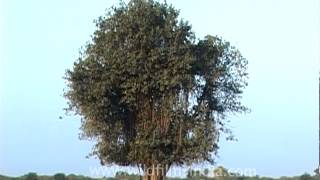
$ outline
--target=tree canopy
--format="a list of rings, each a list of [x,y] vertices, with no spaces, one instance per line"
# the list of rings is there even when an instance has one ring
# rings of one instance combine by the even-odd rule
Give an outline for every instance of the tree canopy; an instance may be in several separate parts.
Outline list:
[[[179,19],[179,11],[166,3],[149,0],[131,0],[128,4],[122,3],[117,7],[111,8],[106,15],[102,16],[96,20],[96,29],[91,40],[80,54],[80,58],[75,62],[72,69],[67,70],[65,78],[68,85],[65,95],[69,103],[68,110],[74,112],[82,117],[81,136],[96,141],[92,154],[100,159],[102,164],[135,165],[149,167],[156,164],[167,165],[180,165],[203,161],[214,162],[214,156],[217,151],[220,134],[230,132],[226,125],[226,115],[230,113],[239,113],[248,110],[240,101],[243,90],[247,84],[247,61],[235,47],[218,37],[209,35],[200,40],[196,38],[189,23]]]

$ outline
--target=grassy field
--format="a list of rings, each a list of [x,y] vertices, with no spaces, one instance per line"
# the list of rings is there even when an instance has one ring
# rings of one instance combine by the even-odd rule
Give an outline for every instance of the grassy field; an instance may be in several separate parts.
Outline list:
[[[139,180],[141,176],[135,175],[127,175],[129,174],[121,175],[116,175],[116,177],[115,177],[93,178],[80,175],[76,175],[72,174],[66,175],[62,173],[58,173],[53,176],[39,175],[35,173],[28,173],[28,174],[18,177],[12,177],[1,175],[0,176],[0,180]],[[224,180],[320,180],[320,176],[314,176],[307,174],[303,174],[303,175],[292,177],[282,177],[278,178],[262,177],[257,176],[251,177],[240,176],[238,177],[234,176],[216,177],[207,177],[203,175],[186,178],[179,178],[169,177],[166,179],[171,180]]]

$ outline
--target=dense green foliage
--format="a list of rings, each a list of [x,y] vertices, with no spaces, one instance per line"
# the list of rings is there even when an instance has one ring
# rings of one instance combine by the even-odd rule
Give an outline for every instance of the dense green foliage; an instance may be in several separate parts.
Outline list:
[[[97,29],[94,33],[92,40],[84,49],[80,57],[71,70],[67,70],[66,77],[68,88],[65,95],[69,102],[69,110],[73,111],[82,117],[82,137],[92,139],[97,142],[92,153],[100,159],[102,164],[113,164],[146,167],[157,164],[172,166],[205,161],[212,162],[217,151],[220,134],[231,132],[225,127],[226,121],[225,116],[229,113],[237,113],[247,111],[240,102],[242,91],[246,85],[247,73],[247,60],[243,58],[238,50],[220,38],[208,35],[203,39],[196,39],[190,25],[186,21],[178,20],[179,12],[170,5],[149,0],[132,0],[127,4],[121,3],[119,7],[115,7],[96,21]]]
[[[65,175],[66,174],[60,173],[58,173],[53,176],[54,178],[54,180],[66,180],[67,179]]]

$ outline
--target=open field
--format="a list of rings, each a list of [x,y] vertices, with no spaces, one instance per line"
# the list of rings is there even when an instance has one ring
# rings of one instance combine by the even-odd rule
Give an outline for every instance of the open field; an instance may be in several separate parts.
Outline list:
[[[116,177],[115,177],[93,178],[80,175],[76,175],[72,174],[66,175],[62,173],[58,173],[52,176],[42,175],[38,175],[35,173],[29,173],[27,174],[22,176],[16,177],[12,177],[0,175],[0,180],[139,180],[141,176],[131,174],[131,175],[126,174],[124,175],[116,175]],[[242,176],[238,177],[234,176],[224,177],[207,177],[203,175],[186,178],[182,178],[170,177],[166,178],[169,180],[219,180],[320,180],[320,176],[312,176],[308,174],[303,174],[303,175],[291,177],[269,178],[271,177],[261,177],[257,176],[253,177],[248,177]]]

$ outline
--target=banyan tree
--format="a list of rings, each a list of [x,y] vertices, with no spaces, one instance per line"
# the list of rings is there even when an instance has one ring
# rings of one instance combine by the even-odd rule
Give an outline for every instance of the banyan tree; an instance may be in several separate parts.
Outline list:
[[[247,61],[235,47],[218,37],[208,35],[202,39],[197,39],[190,26],[187,22],[179,19],[179,12],[170,5],[150,0],[131,0],[128,4],[123,3],[110,9],[107,14],[102,16],[95,21],[97,27],[90,42],[83,49],[80,56],[71,69],[67,70],[65,78],[68,86],[64,96],[68,99],[69,105],[67,109],[81,116],[81,137],[92,140],[96,143],[91,154],[99,158],[102,164],[114,164],[124,166],[136,166],[144,171],[144,179],[163,179],[170,167],[207,161],[213,163],[218,149],[219,136],[223,133],[227,133],[229,138],[233,138],[226,125],[228,121],[226,115],[243,112],[247,110],[240,102],[243,89],[247,84]]]

